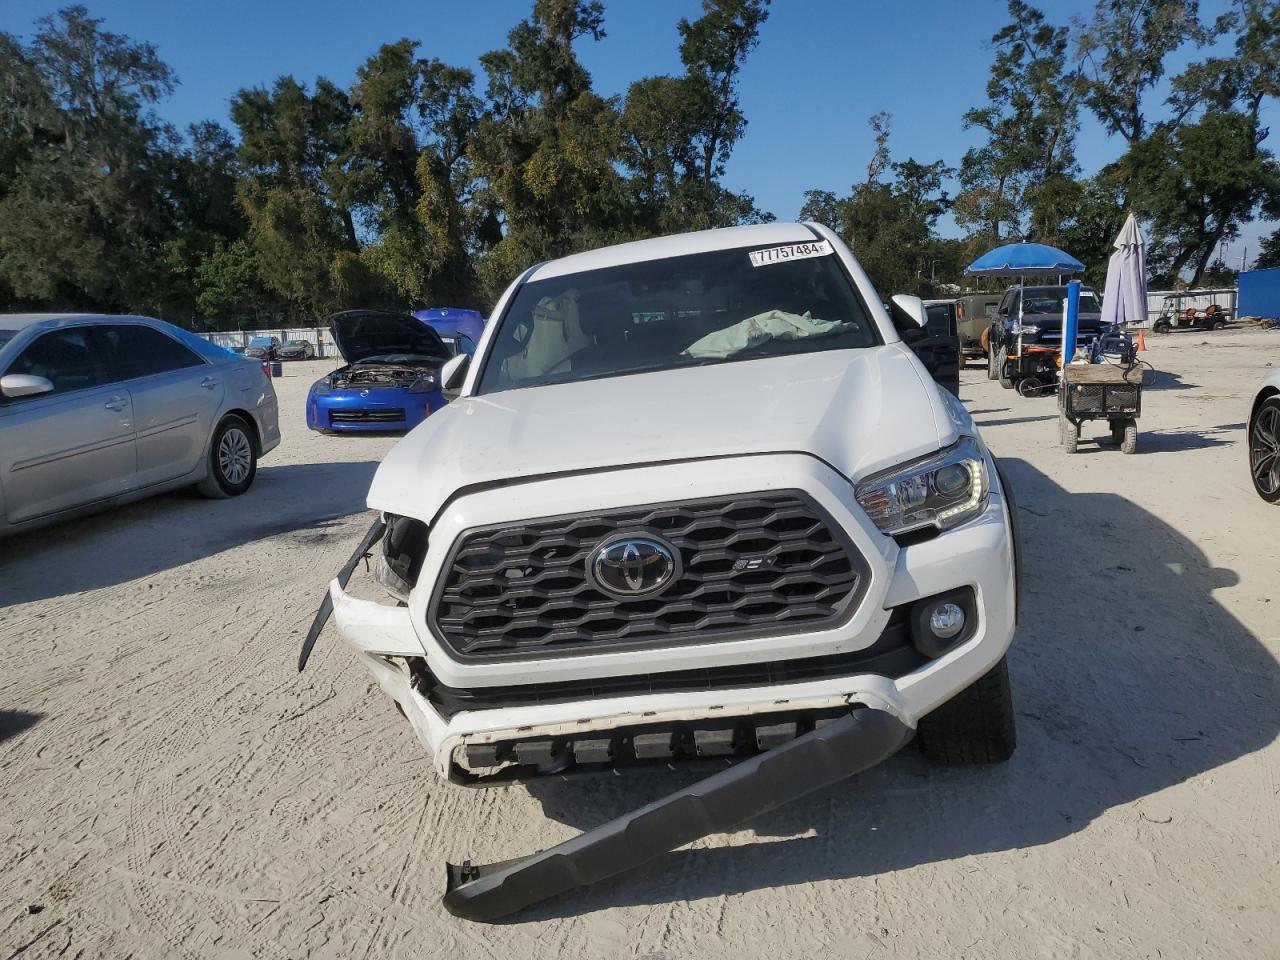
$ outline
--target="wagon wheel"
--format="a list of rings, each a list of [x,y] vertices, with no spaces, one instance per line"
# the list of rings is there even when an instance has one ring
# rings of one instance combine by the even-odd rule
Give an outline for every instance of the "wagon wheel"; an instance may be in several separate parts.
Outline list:
[[[1136,452],[1138,435],[1136,421],[1130,418],[1123,421],[1123,437],[1120,444],[1121,450],[1124,454],[1132,454]]]
[[[1063,412],[1060,416],[1060,433],[1062,446],[1065,452],[1072,454],[1076,453],[1079,436],[1079,425],[1071,419]]]

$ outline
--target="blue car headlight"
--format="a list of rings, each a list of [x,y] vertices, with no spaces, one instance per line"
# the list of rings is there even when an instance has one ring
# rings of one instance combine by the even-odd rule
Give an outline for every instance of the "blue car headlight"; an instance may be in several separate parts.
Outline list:
[[[434,373],[426,373],[413,381],[407,389],[411,393],[423,393],[430,392],[436,389],[437,383],[437,379]]]
[[[327,395],[331,392],[332,384],[332,379],[327,376],[313,383],[312,392],[313,396],[323,396]]]

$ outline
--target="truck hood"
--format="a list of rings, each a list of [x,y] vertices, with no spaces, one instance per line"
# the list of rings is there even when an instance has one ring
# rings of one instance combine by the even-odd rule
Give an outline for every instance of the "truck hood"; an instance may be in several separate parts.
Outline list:
[[[376,473],[368,498],[370,508],[415,517],[429,523],[450,496],[475,485],[568,472],[732,455],[795,452],[815,455],[852,480],[934,451],[957,439],[957,419],[915,356],[900,343],[872,348],[809,353],[498,392],[456,400],[418,426],[390,451]]]

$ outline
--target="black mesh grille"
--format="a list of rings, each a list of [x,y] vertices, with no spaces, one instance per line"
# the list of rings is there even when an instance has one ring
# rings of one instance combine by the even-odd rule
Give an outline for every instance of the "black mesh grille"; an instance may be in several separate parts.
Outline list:
[[[401,408],[358,408],[354,409],[334,409],[330,411],[330,423],[376,423],[399,422],[405,420],[405,410]]]
[[[438,636],[461,657],[543,656],[565,651],[632,645],[658,645],[817,629],[842,619],[862,592],[867,571],[861,556],[820,508],[797,490],[645,506],[595,515],[560,517],[468,531],[456,542],[433,600],[431,618]],[[679,551],[683,569],[679,578],[657,597],[619,601],[594,587],[586,576],[587,559],[598,545],[620,534],[657,535]]]

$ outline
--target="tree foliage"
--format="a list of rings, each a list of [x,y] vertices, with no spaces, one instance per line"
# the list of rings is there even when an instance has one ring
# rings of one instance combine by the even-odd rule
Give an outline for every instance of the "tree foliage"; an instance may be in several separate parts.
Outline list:
[[[489,307],[512,278],[536,262],[613,241],[771,219],[748,195],[725,186],[727,164],[749,128],[740,82],[753,50],[767,37],[770,0],[702,0],[698,16],[672,24],[678,70],[635,80],[620,97],[598,93],[579,54],[607,34],[602,0],[530,0],[529,12],[473,70],[436,59],[407,37],[380,46],[346,79],[283,77],[233,94],[228,129],[210,120],[179,132],[156,114],[178,81],[153,45],[111,32],[79,5],[38,20],[28,38],[0,34],[0,308],[135,310],[194,324],[312,323],[331,310],[360,305]],[[1195,0],[1096,0],[1089,14],[1072,24],[1054,22],[1026,0],[1007,0],[1008,22],[993,34],[986,97],[962,118],[977,139],[952,169],[945,158],[896,158],[888,113],[871,118],[865,171],[851,163],[848,192],[808,191],[802,215],[829,224],[851,244],[882,292],[940,293],[972,257],[1013,237],[1059,244],[1083,260],[1098,284],[1116,232],[1131,209],[1147,230],[1152,273],[1166,281],[1227,277],[1213,258],[1248,222],[1280,215],[1280,178],[1263,117],[1280,93],[1280,0],[1232,0],[1226,14],[1206,23]],[[1086,178],[1076,158],[1076,138],[1086,122],[1115,136],[1120,155]],[[1171,76],[1174,54],[1207,47]],[[1259,263],[1277,263],[1275,235],[1265,241]],[[943,239],[948,213],[966,236]]]

